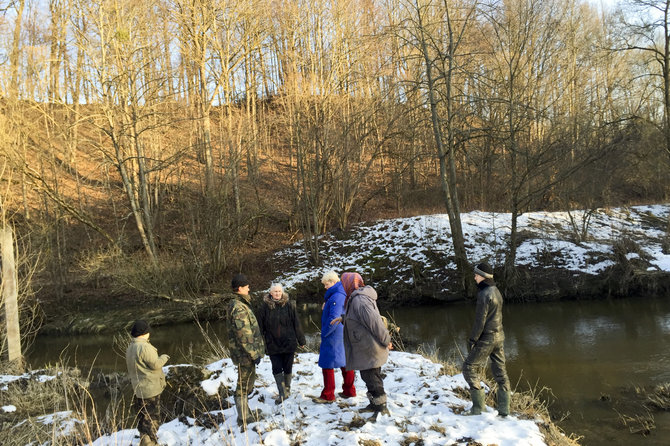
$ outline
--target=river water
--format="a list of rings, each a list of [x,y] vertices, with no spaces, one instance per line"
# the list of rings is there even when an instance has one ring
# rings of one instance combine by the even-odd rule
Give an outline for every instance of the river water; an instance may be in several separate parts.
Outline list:
[[[553,396],[545,393],[553,402],[550,407],[551,413],[564,419],[558,423],[566,432],[583,436],[582,445],[635,444],[653,446],[670,444],[670,412],[653,412],[656,428],[647,436],[631,434],[621,421],[625,416],[634,417],[647,412],[632,395],[633,387],[670,383],[670,299],[629,299],[618,300],[508,305],[504,309],[505,342],[508,370],[513,386],[519,389],[550,387]],[[460,360],[460,351],[464,351],[474,312],[474,304],[447,305],[397,309],[389,314],[400,327],[407,346],[422,344],[442,357]],[[28,354],[28,362],[34,368],[59,362],[109,371],[125,371],[124,345],[114,342],[112,334],[69,337],[39,337]],[[200,329],[194,323],[169,327],[156,327],[152,333],[152,342],[161,353],[169,353],[173,364],[209,354]],[[303,328],[313,339],[318,336],[320,313],[318,308],[302,310]],[[225,341],[225,327],[219,322],[206,327],[209,337],[218,337]]]

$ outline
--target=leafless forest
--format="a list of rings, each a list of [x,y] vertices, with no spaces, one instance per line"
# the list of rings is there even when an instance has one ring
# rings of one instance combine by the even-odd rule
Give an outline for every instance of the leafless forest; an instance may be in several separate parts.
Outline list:
[[[229,273],[287,243],[301,240],[316,266],[324,256],[316,236],[364,220],[426,212],[448,212],[457,259],[462,272],[468,270],[458,214],[475,209],[511,212],[514,218],[528,210],[590,208],[667,200],[670,183],[670,0],[633,0],[603,8],[582,0],[34,0],[0,0],[0,194],[3,223],[15,230],[23,287],[61,295],[83,282],[102,288],[175,299],[204,293]],[[507,264],[513,269],[517,230],[513,227]]]

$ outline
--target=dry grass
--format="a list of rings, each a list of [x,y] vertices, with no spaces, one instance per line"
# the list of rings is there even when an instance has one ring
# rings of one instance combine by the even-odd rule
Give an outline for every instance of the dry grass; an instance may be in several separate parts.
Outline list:
[[[461,373],[461,365],[464,358],[459,350],[460,359],[456,357],[445,359],[441,357],[439,348],[433,344],[420,344],[416,350],[416,353],[421,355],[433,362],[442,365],[441,375],[447,375],[452,376]]]
[[[650,392],[646,392],[646,405],[658,410],[662,410],[666,411],[670,410],[670,383],[667,383],[655,386]]]
[[[130,408],[131,395],[128,380],[123,376],[119,379],[90,375],[83,377],[78,370],[59,366],[42,371],[46,375],[55,376],[53,380],[41,381],[34,377],[28,377],[11,383],[6,390],[0,392],[0,405],[14,405],[17,411],[10,413],[0,413],[0,444],[4,446],[22,446],[28,444],[48,444],[52,446],[64,446],[90,444],[99,437],[123,430],[135,427],[135,414]],[[216,415],[210,412],[229,408],[227,397],[231,389],[222,388],[218,395],[207,396],[198,384],[207,377],[208,371],[195,366],[170,369],[167,379],[170,384],[161,397],[161,406],[164,419],[178,419],[185,424],[223,431],[219,444],[226,445],[237,444],[233,432],[225,428],[226,421],[220,414]],[[188,414],[192,421],[182,414]]]
[[[638,434],[644,436],[649,435],[656,427],[654,415],[649,410],[645,409],[643,412],[632,415],[627,415],[623,413],[617,412],[619,416],[619,419],[623,426],[629,430],[631,434]]]
[[[78,369],[59,366],[33,372],[8,384],[7,390],[0,392],[0,405],[13,405],[17,411],[4,415],[2,421],[3,427],[0,433],[0,444],[9,445],[42,444],[47,443],[53,446],[89,443],[109,429],[116,429],[120,424],[115,421],[119,419],[117,412],[111,412],[102,418],[98,417],[93,398],[90,392],[88,379],[83,377]],[[53,376],[49,380],[40,379],[40,375]]]

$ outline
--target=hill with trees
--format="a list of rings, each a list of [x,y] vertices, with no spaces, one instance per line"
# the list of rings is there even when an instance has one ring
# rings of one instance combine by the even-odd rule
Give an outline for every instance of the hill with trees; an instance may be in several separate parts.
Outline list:
[[[440,212],[448,214],[457,286],[465,292],[472,283],[460,214],[473,210],[510,212],[510,235],[502,276],[513,286],[518,248],[523,241],[517,219],[528,211],[582,209],[667,201],[670,184],[670,106],[667,22],[659,12],[669,3],[632,0],[621,9],[601,10],[584,1],[452,1],[406,0],[278,1],[160,0],[153,2],[90,0],[17,1],[0,3],[0,176],[3,225],[13,228],[17,242],[19,289],[27,318],[64,305],[84,311],[133,305],[178,305],[226,288],[231,273],[245,269],[257,283],[267,283],[274,273],[267,261],[275,251],[299,240],[311,264],[318,268],[325,258],[320,236],[329,231],[344,231],[356,222]]]

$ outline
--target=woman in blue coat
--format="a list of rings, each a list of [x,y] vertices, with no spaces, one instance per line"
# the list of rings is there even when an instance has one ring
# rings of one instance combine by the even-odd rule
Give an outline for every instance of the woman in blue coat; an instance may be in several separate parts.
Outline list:
[[[355,377],[354,370],[346,371],[345,366],[345,356],[343,338],[343,324],[330,325],[332,321],[344,314],[344,303],[346,295],[338,276],[333,270],[324,274],[321,280],[326,290],[322,309],[320,354],[318,364],[323,370],[324,388],[317,402],[330,402],[335,401],[335,381],[334,368],[340,368],[343,375],[343,391],[338,395],[344,398],[356,397],[356,390],[354,385]]]

